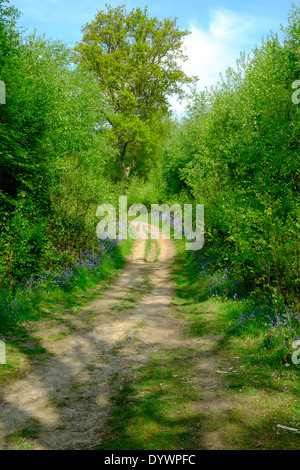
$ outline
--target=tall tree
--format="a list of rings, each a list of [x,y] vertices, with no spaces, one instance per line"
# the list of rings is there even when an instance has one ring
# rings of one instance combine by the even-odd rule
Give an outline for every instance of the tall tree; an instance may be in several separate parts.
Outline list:
[[[177,63],[179,59],[184,61],[188,58],[183,52],[182,43],[184,38],[190,32],[178,30],[175,19],[166,18],[162,22],[156,18],[149,18],[147,8],[137,8],[127,13],[124,5],[114,8],[106,4],[106,11],[98,11],[93,21],[82,28],[83,36],[82,40],[75,48],[78,61],[86,63],[97,75],[104,92],[107,108],[106,116],[118,149],[119,168],[122,176],[128,175],[135,164],[134,158],[129,157],[125,158],[128,147],[133,144],[137,147],[140,143],[149,141],[151,134],[151,122],[159,113],[163,115],[168,113],[169,107],[168,96],[175,94],[182,98],[185,94],[181,85],[193,83],[196,77],[188,77]]]

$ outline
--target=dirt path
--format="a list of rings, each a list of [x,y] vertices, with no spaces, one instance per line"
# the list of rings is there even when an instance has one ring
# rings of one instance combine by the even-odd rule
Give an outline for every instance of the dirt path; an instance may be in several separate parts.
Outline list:
[[[220,359],[215,351],[218,338],[207,336],[196,341],[184,333],[185,322],[173,316],[171,301],[174,294],[174,287],[169,277],[170,267],[175,255],[174,243],[170,240],[159,240],[160,250],[158,260],[154,263],[156,251],[150,249],[149,258],[145,263],[145,240],[138,240],[125,268],[104,293],[75,315],[65,314],[47,321],[38,322],[30,336],[51,354],[44,362],[29,368],[23,378],[6,382],[0,392],[0,450],[20,448],[28,437],[33,449],[63,450],[74,449],[91,449],[100,444],[106,431],[106,423],[111,411],[111,396],[122,382],[128,382],[136,369],[147,362],[151,352],[163,349],[178,349],[188,351],[193,362],[193,372],[188,379],[195,389],[199,389],[199,400],[192,405],[199,409],[219,411],[228,405],[223,398],[219,398],[218,390],[222,385],[220,376],[216,372]],[[222,445],[213,436],[202,443],[205,448],[218,448]]]

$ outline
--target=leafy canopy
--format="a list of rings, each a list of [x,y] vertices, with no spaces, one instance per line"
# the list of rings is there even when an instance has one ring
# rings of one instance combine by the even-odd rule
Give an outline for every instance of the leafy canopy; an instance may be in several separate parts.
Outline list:
[[[20,39],[19,32],[16,26],[17,21],[21,15],[18,9],[12,6],[8,6],[8,0],[0,0],[0,80],[1,78],[1,69],[4,65],[6,60],[16,54],[17,47],[19,46],[19,41]]]
[[[176,25],[176,19],[165,18],[162,22],[156,18],[149,18],[147,8],[135,8],[130,13],[126,12],[125,5],[114,8],[106,4],[107,11],[98,11],[93,21],[82,28],[83,34],[82,41],[75,48],[78,61],[86,63],[90,69],[95,72],[104,91],[106,102],[108,106],[106,116],[119,146],[121,167],[124,162],[123,158],[128,144],[149,141],[151,133],[150,128],[154,113],[167,114],[169,107],[168,96],[175,94],[182,98],[185,94],[181,85],[192,83],[196,77],[187,77],[178,64],[179,59],[183,61],[187,59],[182,50],[182,40],[189,32],[179,30]]]

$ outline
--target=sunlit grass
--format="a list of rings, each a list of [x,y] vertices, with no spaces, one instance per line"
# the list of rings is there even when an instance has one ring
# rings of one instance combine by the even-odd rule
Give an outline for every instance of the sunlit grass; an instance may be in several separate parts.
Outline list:
[[[249,337],[253,338],[259,359],[264,361],[266,366],[280,366],[297,368],[291,359],[293,351],[292,345],[300,336],[300,317],[296,309],[287,306],[275,304],[261,300],[260,301],[247,291],[244,284],[232,273],[227,270],[223,271],[216,271],[212,261],[207,259],[205,254],[193,258],[185,252],[183,241],[176,241],[178,255],[176,263],[173,267],[172,277],[177,284],[177,294],[182,304],[199,303],[205,308],[209,308],[209,305],[215,305],[218,311],[218,315],[214,322],[219,332],[223,330],[227,342],[238,336],[242,340]]]
[[[91,266],[93,257],[89,259],[89,267],[83,264],[74,274],[70,287],[54,285],[51,277],[47,280],[46,276],[41,276],[34,282],[19,286],[13,293],[0,292],[1,310],[2,314],[0,319],[1,331],[0,340],[4,341],[6,350],[6,364],[0,364],[0,383],[9,378],[21,377],[24,371],[30,368],[32,362],[41,364],[51,353],[40,345],[38,340],[33,340],[29,337],[26,327],[26,322],[37,322],[42,318],[49,323],[50,327],[63,321],[58,317],[66,312],[71,312],[75,314],[77,309],[83,308],[85,304],[97,296],[106,286],[106,282],[113,278],[124,265],[133,244],[132,240],[125,240],[116,252],[110,251],[104,253],[98,266]],[[69,330],[54,334],[49,338],[55,341],[62,340],[73,331]]]
[[[188,325],[187,330],[188,334],[200,338],[211,333],[219,336],[218,347],[219,353],[231,363],[231,367],[223,377],[228,388],[223,397],[232,397],[235,408],[212,419],[205,426],[205,431],[213,440],[217,434],[227,449],[253,449],[257,448],[270,449],[297,449],[299,444],[299,435],[292,432],[279,430],[277,424],[299,429],[299,401],[300,397],[299,376],[299,365],[292,363],[291,358],[292,351],[289,345],[299,332],[297,318],[292,319],[290,313],[285,308],[280,312],[276,309],[277,316],[272,317],[271,313],[275,310],[270,304],[258,303],[244,289],[240,289],[233,276],[227,281],[229,277],[219,278],[214,290],[213,270],[207,269],[207,264],[202,264],[200,272],[196,268],[200,266],[191,260],[185,251],[182,242],[177,242],[177,258],[172,271],[172,276],[177,285],[177,296],[173,299],[176,315],[186,320]],[[230,286],[234,287],[229,296]]]
[[[99,449],[113,450],[140,449],[156,450],[173,449],[193,449],[195,445],[195,435],[189,431],[193,424],[197,425],[203,416],[191,405],[198,399],[198,394],[186,380],[186,372],[189,367],[189,355],[188,351],[166,350],[153,355],[145,366],[139,368],[128,383],[123,384],[120,390],[112,397],[113,409],[112,417],[109,422],[109,428],[104,440]]]

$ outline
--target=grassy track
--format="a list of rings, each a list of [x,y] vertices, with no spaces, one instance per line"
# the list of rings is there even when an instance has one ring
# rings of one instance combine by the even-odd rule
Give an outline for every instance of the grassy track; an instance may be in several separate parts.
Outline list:
[[[173,315],[185,322],[185,337],[196,347],[160,350],[152,354],[146,365],[140,367],[118,393],[112,397],[113,411],[106,438],[99,449],[146,449],[150,450],[181,449],[225,449],[240,450],[267,449],[278,450],[299,448],[299,434],[290,430],[285,430],[276,425],[299,429],[299,369],[283,359],[274,364],[274,356],[267,347],[261,349],[262,332],[237,333],[229,327],[237,306],[234,300],[224,301],[204,292],[206,280],[200,279],[187,262],[183,242],[177,242],[177,257],[172,270],[172,275],[177,287],[177,294],[173,301]],[[202,366],[207,363],[207,370]]]

